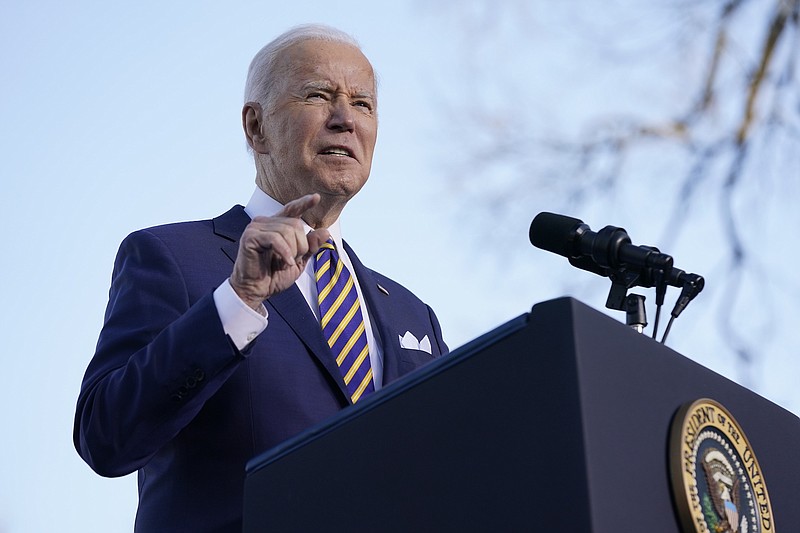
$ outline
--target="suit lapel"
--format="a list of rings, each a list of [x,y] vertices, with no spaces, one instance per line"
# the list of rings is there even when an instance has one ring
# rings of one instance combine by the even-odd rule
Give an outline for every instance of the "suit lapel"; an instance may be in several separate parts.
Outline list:
[[[312,354],[324,368],[337,385],[343,396],[350,402],[350,397],[345,385],[341,372],[326,341],[319,323],[309,307],[300,290],[296,285],[292,286],[283,292],[269,298],[265,304],[280,315],[308,348]]]
[[[320,327],[319,323],[309,307],[301,292],[295,284],[286,290],[269,298],[265,305],[282,317],[327,372],[337,385],[343,397],[349,402],[349,396],[343,378]],[[221,246],[222,252],[234,263],[238,253],[239,240],[250,219],[242,206],[237,205],[221,216],[213,219],[214,232],[226,240]]]
[[[212,220],[213,229],[215,234],[226,239],[221,247],[222,251],[234,263],[238,252],[238,242],[244,230],[250,221],[250,217],[246,213],[241,205],[236,205],[228,211]]]
[[[344,246],[352,263],[367,305],[372,325],[378,329],[381,341],[383,358],[383,385],[387,384],[396,379],[403,373],[400,367],[401,353],[399,342],[396,338],[397,334],[392,327],[393,322],[391,312],[392,296],[379,289],[379,284],[373,273],[362,264],[349,245],[345,241]]]

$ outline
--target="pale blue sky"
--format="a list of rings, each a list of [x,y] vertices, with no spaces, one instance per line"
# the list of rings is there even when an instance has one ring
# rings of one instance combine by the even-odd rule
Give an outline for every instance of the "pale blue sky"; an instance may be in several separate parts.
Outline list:
[[[5,238],[0,274],[7,286],[0,316],[6,364],[0,395],[4,435],[0,448],[0,533],[53,531],[90,533],[131,531],[136,505],[135,475],[112,481],[95,475],[76,454],[71,443],[72,417],[83,371],[91,356],[102,321],[114,255],[121,239],[138,228],[173,221],[212,217],[250,198],[254,174],[241,132],[240,113],[243,83],[250,58],[266,42],[295,23],[325,22],[356,35],[380,75],[379,107],[381,124],[371,180],[344,215],[343,232],[365,263],[405,284],[436,309],[452,348],[527,310],[538,301],[563,295],[565,286],[543,275],[547,272],[572,273],[563,260],[532,249],[527,241],[527,226],[497,229],[518,236],[512,264],[490,247],[477,257],[469,223],[470,206],[459,205],[448,192],[442,170],[454,156],[452,139],[445,139],[438,107],[448,89],[465,94],[448,69],[462,35],[441,16],[426,13],[428,3],[413,0],[352,6],[314,0],[300,3],[180,1],[95,2],[5,1],[0,6],[0,126],[0,216]],[[711,306],[698,301],[674,327],[677,349],[731,378],[729,363],[712,335],[703,335],[703,316]],[[795,349],[786,344],[772,350],[787,353],[759,367],[761,392],[797,412],[800,404],[788,374],[798,375],[798,363],[787,356]],[[604,306],[606,282],[582,277],[573,287],[596,309]],[[559,65],[557,49],[526,51],[533,61]],[[553,95],[552,78],[535,80],[544,95]],[[623,221],[597,218],[592,229]],[[691,271],[694,258],[687,257],[680,266]],[[530,219],[547,205],[530,206]],[[635,238],[655,238],[627,227]]]

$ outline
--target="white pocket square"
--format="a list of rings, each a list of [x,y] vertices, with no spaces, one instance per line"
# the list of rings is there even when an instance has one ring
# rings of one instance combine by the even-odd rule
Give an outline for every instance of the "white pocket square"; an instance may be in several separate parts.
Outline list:
[[[423,351],[430,354],[432,353],[430,340],[426,334],[419,342],[416,337],[409,331],[407,331],[404,336],[399,336],[400,346],[403,348]]]

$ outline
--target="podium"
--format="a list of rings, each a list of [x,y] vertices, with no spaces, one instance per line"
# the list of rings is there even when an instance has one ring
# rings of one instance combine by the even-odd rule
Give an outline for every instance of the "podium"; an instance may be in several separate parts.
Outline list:
[[[738,421],[756,453],[770,494],[776,531],[800,531],[800,419],[763,398],[575,300],[564,298],[537,304],[529,314],[518,317],[367,398],[320,425],[251,460],[247,466],[244,506],[244,531],[434,531],[681,532],[670,483],[669,438],[671,422],[680,407],[699,398],[711,398],[723,404]]]

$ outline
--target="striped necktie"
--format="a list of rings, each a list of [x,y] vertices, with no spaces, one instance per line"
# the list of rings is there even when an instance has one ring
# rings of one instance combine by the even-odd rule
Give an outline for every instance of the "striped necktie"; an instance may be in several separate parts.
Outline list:
[[[374,386],[363,317],[353,278],[339,256],[332,241],[328,240],[319,250],[315,257],[315,273],[322,330],[335,357],[353,403],[357,402],[362,396],[374,391]]]

